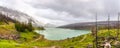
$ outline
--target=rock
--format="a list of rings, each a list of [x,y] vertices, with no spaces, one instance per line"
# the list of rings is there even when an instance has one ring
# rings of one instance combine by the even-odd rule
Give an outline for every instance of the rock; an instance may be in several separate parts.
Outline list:
[[[15,40],[19,38],[19,35],[17,34],[0,34],[0,38],[3,39],[8,39]]]
[[[33,48],[39,48],[37,46],[33,46]]]
[[[114,45],[116,48],[120,48],[120,42],[118,41],[117,40],[114,44]]]
[[[110,42],[105,42],[104,47],[105,48],[111,48],[111,46]]]
[[[50,48],[61,48],[58,46],[53,46]]]
[[[93,45],[89,44],[88,43],[87,48],[93,48]]]

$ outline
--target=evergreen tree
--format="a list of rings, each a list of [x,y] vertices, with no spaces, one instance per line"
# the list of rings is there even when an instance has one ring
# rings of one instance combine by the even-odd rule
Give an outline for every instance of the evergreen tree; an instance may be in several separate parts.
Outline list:
[[[34,30],[34,26],[33,28],[32,23],[28,23],[28,24],[16,22],[15,25],[16,30],[20,32],[30,31],[30,32]]]

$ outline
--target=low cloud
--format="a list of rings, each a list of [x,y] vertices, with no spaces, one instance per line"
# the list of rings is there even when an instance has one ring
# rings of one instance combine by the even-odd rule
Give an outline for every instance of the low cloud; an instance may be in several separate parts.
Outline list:
[[[20,11],[24,12],[34,17],[43,22],[47,24],[48,23],[54,24],[57,25],[63,25],[73,23],[81,22],[94,21],[95,15],[97,13],[99,17],[99,20],[107,20],[107,16],[109,16],[106,14],[110,14],[111,16],[111,20],[116,20],[117,18],[117,14],[120,10],[120,0],[33,0],[35,1],[31,0],[0,0],[0,4],[1,6],[5,6],[11,8],[16,9]]]

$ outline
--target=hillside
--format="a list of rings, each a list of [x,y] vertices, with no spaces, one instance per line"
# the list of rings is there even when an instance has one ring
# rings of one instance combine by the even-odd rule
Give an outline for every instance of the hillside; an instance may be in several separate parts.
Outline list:
[[[0,39],[1,37],[0,44],[0,48],[56,48],[54,47],[59,48],[84,48],[89,47],[87,46],[94,48],[92,47],[93,45],[94,35],[93,37],[91,33],[89,34],[84,35],[76,37],[70,38],[63,40],[56,41],[52,40],[49,40],[45,39],[43,35],[38,34],[34,32],[30,32],[28,31],[22,32],[16,31],[15,26],[15,24],[12,19],[5,17],[2,15],[1,19],[0,30]],[[112,37],[116,37],[117,31],[116,29],[110,29],[110,31],[106,30],[108,29],[102,29],[104,30],[99,30],[99,34],[98,32],[99,37],[103,37],[105,38],[109,37],[109,33],[110,33]],[[118,44],[119,45],[113,44],[117,41],[115,40],[113,40],[111,44],[112,44],[112,48],[116,48],[115,47],[120,45]],[[101,40],[99,41],[103,42],[105,41]],[[119,41],[120,41],[120,40],[116,40]],[[7,22],[4,22],[5,21]]]
[[[37,20],[33,17],[27,14],[14,9],[14,10],[10,8],[0,6],[0,14],[2,14],[14,20],[16,20],[20,22],[28,23],[29,21],[32,22],[33,25],[36,26],[43,26],[43,24],[39,21]]]
[[[14,27],[14,23],[8,23],[10,24],[6,24],[0,25],[0,34],[9,35],[16,35],[20,38],[15,39],[9,38],[11,39],[5,38],[1,38],[0,43],[0,48],[52,48],[56,47],[61,48],[85,48],[89,46],[91,46],[89,47],[93,46],[93,42],[94,38],[91,33],[89,34],[84,35],[76,37],[70,38],[63,40],[56,41],[48,40],[44,39],[44,36],[38,34],[34,32],[17,32]],[[105,30],[99,30],[99,34],[98,32],[99,37],[108,37],[109,36],[108,33],[109,33],[108,30],[104,29]],[[116,29],[112,29],[111,28],[110,33],[114,38],[116,35],[117,30]],[[115,40],[111,43],[113,48],[115,48],[115,44],[113,43],[117,42]],[[103,41],[102,39],[101,41]],[[2,32],[3,31],[5,32]]]
[[[19,48],[23,48],[26,47],[26,48],[29,48],[29,47],[25,46],[25,44],[24,43],[27,43],[27,41],[30,41],[33,40],[37,38],[40,36],[39,34],[36,33],[31,31],[27,31],[27,30],[23,32],[20,32],[20,31],[16,30],[16,26],[15,25],[16,25],[16,23],[20,23],[20,22],[17,21],[15,20],[10,18],[10,17],[6,16],[6,15],[0,14],[0,48],[17,48],[19,46]],[[21,27],[22,25],[19,25],[18,27],[20,26]],[[25,27],[27,27],[26,25]],[[31,28],[33,28],[30,26]],[[21,23],[21,24],[23,24]],[[28,25],[29,25],[29,24]],[[20,28],[21,29],[21,28]],[[24,29],[24,28],[23,29]],[[24,44],[24,45],[23,45]],[[6,45],[7,45],[7,46]]]
[[[61,26],[58,28],[63,28],[76,29],[93,29],[91,28],[95,27],[96,22],[84,22],[82,23],[76,23],[67,25]],[[99,27],[108,27],[108,21],[100,21],[97,23]],[[111,27],[115,27],[117,25],[118,21],[109,21],[109,26]]]

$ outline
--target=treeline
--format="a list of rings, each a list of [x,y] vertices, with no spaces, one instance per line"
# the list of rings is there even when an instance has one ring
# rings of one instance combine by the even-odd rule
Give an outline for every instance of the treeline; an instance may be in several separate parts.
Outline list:
[[[3,15],[5,14],[0,13],[0,24],[7,23],[5,24],[9,24],[9,22],[11,22],[15,23],[15,27],[17,31],[22,32],[29,31],[33,31],[34,30],[34,26],[33,28],[32,23],[29,22],[28,24],[22,23],[18,22],[20,21],[14,20],[8,17],[8,15]]]
[[[23,32],[30,31],[30,32],[34,30],[34,27],[33,27],[31,22],[27,23],[29,24],[23,23],[16,22],[15,25],[16,30],[20,32]]]

